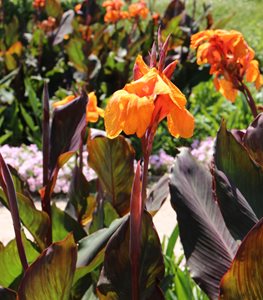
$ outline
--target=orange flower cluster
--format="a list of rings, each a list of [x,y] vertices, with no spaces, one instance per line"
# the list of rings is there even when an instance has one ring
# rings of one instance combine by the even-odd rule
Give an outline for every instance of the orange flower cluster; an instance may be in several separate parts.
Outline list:
[[[88,94],[89,99],[88,103],[86,107],[86,120],[87,124],[89,122],[94,123],[98,121],[99,117],[99,116],[104,117],[104,110],[98,107],[97,104],[97,98],[94,92],[92,92]],[[53,103],[53,106],[54,108],[62,106],[67,104],[74,100],[77,97],[74,95],[70,95],[66,97],[63,100]]]
[[[135,63],[135,81],[125,85],[123,89],[115,92],[109,101],[105,111],[105,126],[107,134],[109,138],[115,138],[123,131],[129,135],[136,133],[139,138],[144,136],[148,128],[159,122],[166,117],[168,121],[168,128],[171,134],[175,137],[191,137],[193,133],[194,123],[194,118],[185,108],[186,102],[186,98],[181,92],[168,78],[164,72],[160,72],[155,68],[149,68],[144,62],[141,56],[138,56]]]
[[[146,4],[144,0],[139,0],[138,2],[134,3],[133,3],[128,7],[128,11],[126,11],[122,10],[122,9],[124,5],[123,1],[119,0],[107,0],[101,5],[106,8],[106,13],[104,17],[104,21],[107,23],[115,23],[120,20],[122,19],[126,19],[136,17],[140,17],[144,19],[148,16],[149,12],[149,11]]]
[[[128,9],[130,17],[140,17],[144,19],[146,19],[149,13],[149,9],[148,9],[146,4],[144,0],[141,0],[137,2],[130,5]]]
[[[197,50],[197,63],[201,65],[207,63],[211,65],[210,74],[215,74],[214,83],[215,87],[219,91],[229,100],[233,102],[235,101],[237,94],[245,77],[248,82],[254,82],[256,87],[259,88],[262,84],[262,77],[260,74],[258,66],[258,61],[254,59],[254,51],[249,47],[241,33],[233,30],[229,31],[223,30],[206,30],[193,35],[191,41],[191,47]]]
[[[34,8],[37,9],[41,9],[45,7],[45,0],[34,0],[33,5]]]
[[[56,25],[56,19],[52,17],[49,16],[48,19],[47,19],[43,21],[38,25],[40,29],[42,29],[44,32],[48,33],[55,29]]]

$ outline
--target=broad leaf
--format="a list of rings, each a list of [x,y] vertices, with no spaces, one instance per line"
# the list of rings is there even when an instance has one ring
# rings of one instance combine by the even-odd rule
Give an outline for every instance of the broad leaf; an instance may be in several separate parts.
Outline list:
[[[79,166],[76,165],[73,171],[70,186],[68,195],[69,197],[69,202],[68,200],[66,211],[67,211],[78,220],[79,223],[81,223],[82,219],[87,212],[89,208],[87,199],[89,195],[90,190],[90,186],[89,183],[79,167]]]
[[[170,179],[168,175],[165,175],[161,177],[157,183],[153,185],[148,194],[148,196],[146,200],[146,210],[152,214],[153,215],[158,212],[162,205],[169,196],[170,195],[169,190],[169,185]]]
[[[215,169],[214,176],[215,174],[216,189],[216,193],[221,212],[224,218],[226,224],[233,237],[238,240],[242,240],[248,232],[258,221],[256,216],[244,197],[232,182],[230,182],[223,172]]]
[[[104,263],[98,284],[98,288],[100,299],[132,299],[131,262],[129,255],[130,233],[130,219],[127,219],[111,238],[106,247]],[[151,215],[144,211],[142,219],[141,252],[139,264],[140,267],[139,272],[139,299],[164,299],[164,297],[158,286],[159,281],[163,278],[164,272],[164,266],[160,243],[158,235],[153,226]]]
[[[237,249],[237,244],[226,227],[219,208],[212,195],[212,177],[206,168],[200,165],[191,155],[187,149],[182,149],[180,154],[176,158],[170,187],[171,195],[171,203],[177,214],[177,219],[179,227],[180,235],[188,265],[193,278],[209,296],[212,299],[217,299],[219,294],[219,284],[222,277],[229,267]]]
[[[3,300],[14,300],[18,299],[16,297],[17,295],[15,291],[10,289],[4,288],[0,286],[0,299]]]
[[[245,148],[236,140],[234,136],[231,132],[227,131],[225,122],[222,122],[220,129],[217,136],[216,145],[215,158],[215,162],[217,169],[223,172],[227,177],[236,187],[242,194],[255,213],[258,218],[261,218],[263,215],[263,203],[262,199],[263,191],[263,173],[261,168],[253,162]]]
[[[79,240],[87,235],[85,231],[79,223],[71,217],[65,212],[61,210],[54,204],[53,204],[51,210],[52,208],[52,236],[54,241],[58,241],[63,239],[67,236],[69,232],[72,232],[74,237],[75,241],[79,241]]]
[[[84,53],[82,48],[84,43],[85,42],[81,39],[77,38],[71,38],[69,42],[65,48],[70,60],[74,65],[74,66],[78,71],[83,72],[87,72],[87,62],[86,62]]]
[[[241,244],[233,261],[230,268],[227,272],[222,279],[220,289],[220,299],[228,300],[245,299],[255,300],[259,299],[263,299],[263,287],[262,283],[263,273],[263,266],[262,262],[263,258],[263,219],[261,219],[251,230],[245,238]]]
[[[247,129],[243,139],[244,145],[251,156],[253,160],[254,160],[263,167],[263,113],[260,113],[253,121],[249,126]]]
[[[46,0],[45,3],[45,8],[48,16],[50,16],[56,18],[61,16],[63,12],[63,10],[61,6],[60,0]]]
[[[73,236],[70,234],[65,240],[52,244],[45,250],[41,254],[33,264],[27,270],[21,282],[18,292],[19,300],[36,300],[57,299],[66,300],[70,299],[70,292],[73,280],[73,278],[76,266],[77,252],[77,246],[74,241]]]
[[[45,249],[45,245],[44,241],[47,233],[47,229],[49,225],[49,219],[46,213],[41,211],[37,210],[32,199],[31,199],[28,191],[25,187],[23,182],[18,175],[16,170],[11,167],[9,167],[12,177],[15,188],[18,205],[19,214],[21,221],[35,239],[41,249]],[[0,190],[0,200],[5,207],[9,208],[8,200],[2,190]]]
[[[130,195],[134,173],[134,169],[133,165],[134,159],[134,151],[131,145],[121,136],[120,136],[112,140],[102,137],[88,140],[88,149],[89,153],[88,160],[89,164],[96,172],[102,185],[106,198],[110,201],[119,214],[123,215],[129,211]]]
[[[16,240],[14,239],[9,242],[4,248],[0,248],[0,285],[7,288],[15,281],[15,279],[21,275],[23,271],[18,252],[17,247]],[[23,234],[22,239],[25,250],[28,263],[32,262],[38,257],[39,253],[35,249],[30,241],[29,242]]]
[[[54,111],[51,129],[50,146],[50,161],[49,165],[50,177],[54,171],[55,167],[61,167],[79,147],[81,139],[81,130],[85,127],[86,123],[86,113],[87,97],[84,91],[81,96],[78,97],[71,102],[63,106],[56,108]]]

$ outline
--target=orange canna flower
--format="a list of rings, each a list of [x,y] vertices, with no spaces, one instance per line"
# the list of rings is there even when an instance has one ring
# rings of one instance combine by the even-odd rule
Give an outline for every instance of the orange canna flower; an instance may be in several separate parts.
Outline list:
[[[104,17],[104,21],[107,23],[115,23],[120,20],[128,18],[129,16],[128,12],[124,11],[121,11],[121,9],[124,4],[122,1],[118,0],[113,1],[109,0],[107,0],[101,5],[106,8],[106,13]]]
[[[104,1],[102,5],[104,7],[107,9],[116,10],[120,10],[124,4],[123,1],[119,0],[106,0],[108,1]]]
[[[94,92],[92,92],[88,94],[89,99],[88,103],[86,107],[86,119],[87,123],[89,122],[94,123],[98,121],[99,117],[99,116],[104,117],[104,110],[102,109],[97,106],[97,98]],[[74,95],[69,95],[62,100],[54,103],[52,105],[54,108],[62,106],[67,104],[74,100],[77,97]]]
[[[137,2],[130,5],[128,10],[131,17],[140,17],[144,19],[147,18],[147,17],[149,13],[149,9],[148,9],[146,4],[144,0],[141,0]]]
[[[107,134],[109,138],[115,138],[123,131],[129,135],[136,133],[139,138],[143,137],[147,129],[156,122],[158,123],[167,116],[168,122],[168,129],[174,137],[191,137],[193,133],[194,123],[194,118],[185,108],[186,102],[186,98],[181,92],[166,76],[164,72],[162,73],[155,68],[149,68],[144,62],[140,54],[135,61],[135,81],[125,85],[123,89],[115,92],[109,101],[105,111],[105,126]]]
[[[206,30],[193,35],[191,39],[191,47],[197,50],[197,63],[201,65],[207,63],[211,65],[210,70],[210,74],[215,74],[214,82],[216,89],[222,93],[227,99],[233,102],[235,101],[240,85],[243,81],[245,77],[248,82],[254,82],[257,88],[260,88],[263,82],[262,77],[259,71],[258,62],[254,58],[255,55],[253,50],[248,46],[243,36],[240,32],[232,30],[231,31],[221,30]]]

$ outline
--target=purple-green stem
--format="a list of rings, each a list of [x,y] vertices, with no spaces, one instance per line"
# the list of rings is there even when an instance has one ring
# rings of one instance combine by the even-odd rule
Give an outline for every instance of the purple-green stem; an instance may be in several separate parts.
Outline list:
[[[240,82],[240,88],[239,88],[240,90],[244,95],[248,103],[252,113],[252,114],[255,119],[258,114],[257,108],[253,97],[250,91],[246,85],[241,81]]]
[[[43,101],[43,106],[42,137],[42,144],[43,150],[42,148],[43,156],[43,187],[46,187],[44,196],[41,202],[42,206],[42,210],[48,214],[50,221],[50,225],[47,232],[46,243],[47,247],[48,246],[52,243],[52,221],[50,200],[50,191],[51,187],[49,181],[49,153],[50,147],[49,149],[50,142],[49,144],[50,136],[50,124],[49,126],[50,116],[49,101],[48,86],[46,82],[44,82]]]
[[[21,232],[21,225],[18,208],[16,194],[12,178],[9,170],[1,154],[0,155],[0,184],[2,187],[5,193],[9,203],[9,206],[13,223],[16,241],[18,252],[20,259],[24,272],[28,269],[28,264],[22,239]]]

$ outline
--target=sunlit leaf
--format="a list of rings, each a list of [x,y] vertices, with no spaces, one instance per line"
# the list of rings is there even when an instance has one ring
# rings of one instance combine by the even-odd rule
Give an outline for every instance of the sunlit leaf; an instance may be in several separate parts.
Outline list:
[[[56,18],[61,16],[63,12],[63,10],[61,6],[60,0],[46,0],[45,3],[45,8],[48,16],[50,16]]]
[[[70,292],[73,280],[73,278],[76,266],[77,252],[77,246],[74,241],[73,237],[70,233],[65,240],[52,244],[45,250],[41,254],[34,263],[32,263],[26,272],[21,282],[18,293],[19,300],[38,300],[55,299],[68,300],[70,296]]]
[[[153,215],[158,212],[164,202],[168,197],[170,195],[169,190],[169,185],[170,179],[168,175],[167,174],[163,176],[162,176],[157,183],[153,185],[149,191],[148,196],[146,200],[146,210],[152,214]]]
[[[74,65],[77,70],[81,72],[87,72],[87,67],[84,53],[82,48],[83,46],[84,41],[80,39],[76,38],[72,38],[69,42],[66,47],[66,51],[68,55],[70,60]]]
[[[18,252],[17,247],[16,241],[17,240],[13,239],[3,248],[0,249],[0,285],[6,288],[10,286],[15,280],[15,279],[21,275],[23,271]],[[25,235],[22,235],[23,244],[25,249],[27,260],[30,263],[34,261],[38,257],[39,253],[35,249],[32,243],[26,239]]]
[[[263,273],[263,266],[262,262],[263,256],[263,219],[261,219],[251,230],[242,242],[232,263],[230,268],[227,272],[222,279],[220,287],[220,299],[228,300],[247,299],[252,300],[263,299],[263,287],[262,283]]]
[[[122,215],[129,211],[130,195],[134,173],[133,160],[134,162],[134,151],[132,147],[123,137],[120,136],[112,140],[102,137],[95,138],[88,141],[88,153],[89,151],[88,162],[90,167],[94,169],[98,176],[104,191],[106,199],[110,201],[119,214]]]
[[[229,267],[237,249],[237,244],[229,232],[225,224],[219,208],[212,195],[212,177],[208,170],[202,166],[192,157],[187,149],[182,149],[180,154],[176,158],[175,164],[173,170],[173,174],[170,186],[172,205],[177,214],[177,219],[179,227],[181,241],[183,245],[184,251],[191,274],[193,278],[208,295],[212,299],[217,299],[219,294],[219,284],[222,277]]]
[[[19,214],[21,221],[35,239],[41,249],[45,249],[45,243],[44,243],[47,232],[47,229],[49,225],[49,219],[46,213],[42,211],[37,210],[32,199],[30,197],[28,192],[24,189],[22,180],[19,177],[16,170],[10,167],[10,169],[15,188],[18,205]],[[0,188],[0,200],[4,206],[9,209],[9,205],[4,193]]]
[[[65,35],[72,33],[73,28],[71,23],[72,23],[74,16],[75,15],[73,10],[67,10],[63,15],[60,21],[60,23],[58,27],[54,32],[54,36],[53,45],[56,45],[63,41]]]

